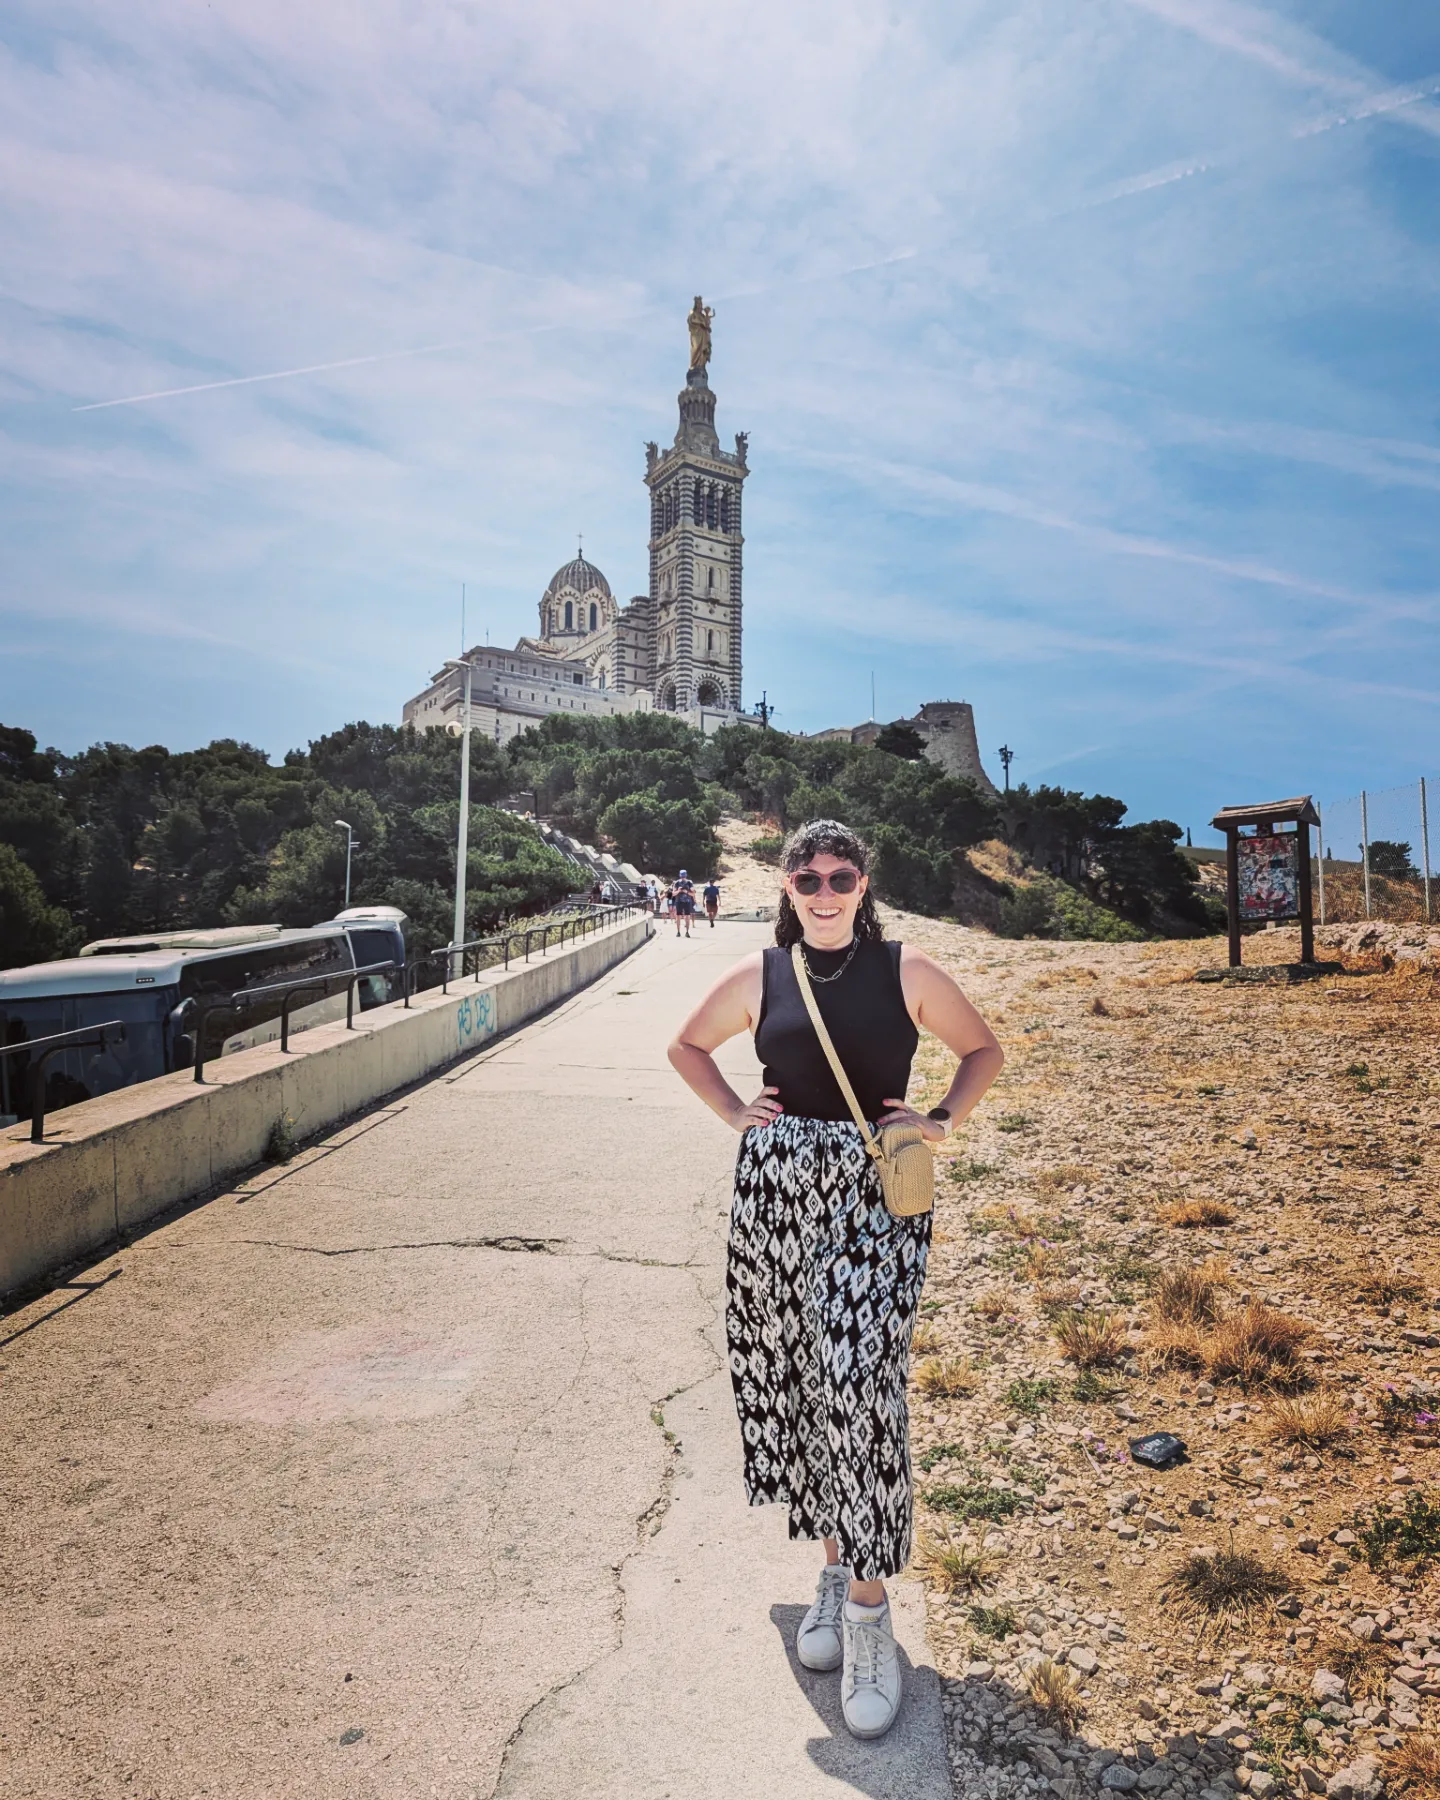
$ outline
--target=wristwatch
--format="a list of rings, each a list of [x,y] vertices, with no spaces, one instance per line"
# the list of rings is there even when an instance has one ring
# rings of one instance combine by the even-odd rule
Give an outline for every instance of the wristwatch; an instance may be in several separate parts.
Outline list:
[[[938,1106],[929,1110],[926,1117],[940,1123],[949,1128],[952,1120],[952,1112],[944,1106]]]

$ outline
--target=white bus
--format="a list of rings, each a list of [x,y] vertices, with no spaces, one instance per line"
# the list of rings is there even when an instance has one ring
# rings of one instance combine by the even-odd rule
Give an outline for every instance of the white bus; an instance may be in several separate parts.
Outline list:
[[[336,978],[356,968],[350,933],[340,923],[303,929],[258,926],[96,941],[74,958],[0,971],[0,1045],[9,1046],[117,1020],[125,1025],[124,1043],[67,1049],[47,1065],[46,1113],[195,1064],[196,1031],[205,1029],[205,1060],[278,1038],[283,994],[251,992],[304,977]],[[27,1054],[0,1055],[0,1126],[30,1116]],[[290,1008],[292,1032],[345,1015],[345,987],[337,980],[326,997],[302,994]],[[205,1002],[227,1001],[238,995],[234,1008],[212,1009]]]

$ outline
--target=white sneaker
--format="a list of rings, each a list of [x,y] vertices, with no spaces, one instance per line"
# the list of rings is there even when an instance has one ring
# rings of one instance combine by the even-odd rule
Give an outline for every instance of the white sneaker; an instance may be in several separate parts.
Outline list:
[[[898,1652],[891,1627],[888,1600],[878,1609],[860,1608],[847,1604],[843,1612],[843,1648],[842,1709],[847,1728],[856,1738],[871,1739],[884,1735],[894,1722],[900,1707],[902,1684]]]
[[[815,1671],[830,1671],[840,1667],[843,1657],[841,1621],[850,1582],[850,1572],[844,1565],[828,1565],[822,1570],[817,1586],[816,1598],[804,1617],[797,1634],[796,1653],[803,1667]]]

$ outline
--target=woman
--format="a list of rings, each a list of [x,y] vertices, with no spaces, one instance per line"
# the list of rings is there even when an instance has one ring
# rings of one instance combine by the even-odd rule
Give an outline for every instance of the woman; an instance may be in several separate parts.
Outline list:
[[[805,1009],[789,950],[799,941],[819,1010],[871,1126],[907,1122],[938,1143],[975,1108],[1004,1062],[996,1039],[948,975],[920,951],[885,940],[869,889],[867,848],[856,835],[835,821],[820,819],[791,834],[782,857],[784,881],[772,948],[747,956],[722,977],[683,1025],[669,1049],[670,1061],[696,1094],[741,1134],[729,1244],[727,1335],[749,1503],[787,1502],[791,1537],[824,1541],[826,1564],[796,1639],[799,1661],[817,1671],[842,1667],[842,1707],[847,1727],[860,1738],[883,1736],[900,1709],[900,1670],[883,1582],[910,1558],[912,1499],[905,1390],[910,1338],[925,1273],[931,1217],[894,1218],[886,1208],[879,1179]],[[961,1059],[943,1101],[923,1117],[905,1103],[911,1063],[922,1025]],[[712,1058],[717,1047],[746,1029],[753,1033],[766,1084],[749,1103],[734,1093]]]

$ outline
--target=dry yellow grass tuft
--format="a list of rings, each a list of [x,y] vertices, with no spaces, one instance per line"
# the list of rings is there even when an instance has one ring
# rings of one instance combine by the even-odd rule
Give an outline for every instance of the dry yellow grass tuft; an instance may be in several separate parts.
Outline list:
[[[1169,1203],[1159,1209],[1158,1216],[1161,1222],[1174,1228],[1185,1229],[1226,1226],[1233,1223],[1236,1217],[1235,1209],[1223,1202],[1206,1198],[1196,1198]]]
[[[1356,1701],[1382,1702],[1384,1698],[1392,1671],[1399,1659],[1394,1651],[1382,1642],[1361,1642],[1347,1632],[1341,1632],[1317,1645],[1314,1654],[1317,1665],[1342,1676]]]
[[[1314,1335],[1311,1325],[1260,1302],[1252,1302],[1223,1316],[1206,1337],[1206,1367],[1212,1379],[1233,1378],[1244,1387],[1287,1384],[1298,1377],[1300,1351]]]
[[[1126,1353],[1125,1326],[1115,1316],[1102,1312],[1070,1312],[1055,1321],[1053,1336],[1064,1357],[1083,1369],[1111,1366],[1123,1360]]]
[[[1031,1702],[1047,1721],[1067,1732],[1072,1731],[1083,1715],[1084,1708],[1080,1687],[1067,1669],[1047,1657],[1034,1664],[1026,1678],[1026,1691]]]
[[[993,1587],[1005,1559],[997,1552],[985,1549],[973,1540],[962,1535],[922,1530],[917,1540],[916,1562],[935,1588],[952,1597],[983,1592]]]
[[[1152,1291],[1152,1310],[1155,1317],[1173,1323],[1197,1324],[1214,1322],[1220,1315],[1222,1291],[1232,1283],[1228,1264],[1221,1258],[1211,1258],[1201,1265],[1171,1270],[1160,1276]]]
[[[1346,1397],[1332,1389],[1322,1389],[1310,1394],[1278,1398],[1270,1406],[1265,1423],[1270,1436],[1279,1442],[1318,1450],[1347,1439],[1355,1425]]]
[[[913,1356],[926,1356],[933,1355],[941,1349],[943,1340],[938,1327],[933,1321],[922,1319],[913,1328],[911,1340],[911,1351]]]
[[[1418,1301],[1425,1296],[1425,1288],[1413,1275],[1381,1264],[1370,1257],[1355,1282],[1354,1293],[1357,1298],[1370,1305],[1386,1307],[1401,1301]]]
[[[1017,1316],[1022,1304],[1019,1294],[1014,1288],[1001,1285],[984,1290],[974,1300],[974,1310],[980,1317],[993,1324],[1004,1318]]]
[[[1070,1190],[1081,1185],[1087,1185],[1094,1179],[1095,1171],[1083,1165],[1073,1164],[1059,1164],[1041,1171],[1033,1177],[1033,1185],[1043,1193],[1052,1194]]]
[[[1400,1744],[1385,1755],[1383,1762],[1387,1792],[1410,1794],[1417,1800],[1440,1800],[1440,1737],[1430,1732],[1408,1733]]]
[[[1081,1283],[1070,1281],[1046,1284],[1036,1288],[1035,1300],[1040,1310],[1049,1317],[1074,1310],[1080,1301]]]
[[[1237,1550],[1232,1547],[1206,1554],[1195,1552],[1183,1558],[1162,1584],[1160,1592],[1183,1616],[1202,1629],[1242,1620],[1245,1616],[1268,1605],[1287,1591],[1289,1584],[1283,1572],[1251,1552]]]
[[[920,1392],[931,1398],[956,1398],[973,1394],[979,1384],[979,1374],[968,1358],[937,1356],[928,1356],[918,1364],[913,1373],[914,1384]]]
[[[1023,1279],[1033,1283],[1040,1284],[1063,1277],[1067,1272],[1065,1255],[1054,1246],[1031,1243],[1019,1271]]]

